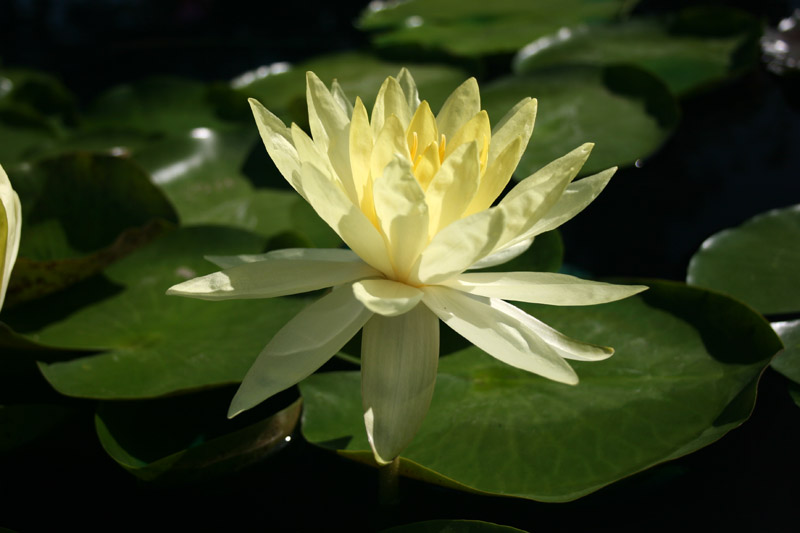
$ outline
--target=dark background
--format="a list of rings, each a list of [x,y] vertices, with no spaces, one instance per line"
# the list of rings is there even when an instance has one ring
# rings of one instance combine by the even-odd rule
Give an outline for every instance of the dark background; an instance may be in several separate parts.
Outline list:
[[[511,525],[531,531],[646,531],[659,530],[796,531],[800,522],[798,495],[800,410],[789,398],[783,377],[767,369],[752,419],[718,442],[690,456],[662,465],[570,504],[546,504],[506,498],[474,496],[402,479],[402,504],[392,513],[378,509],[376,471],[338,458],[304,443],[298,433],[289,447],[259,465],[229,477],[188,486],[156,487],[134,479],[100,449],[91,419],[80,421],[0,458],[0,524],[22,532],[74,529],[86,531],[320,531],[332,529],[374,530],[387,525],[437,518],[471,518]],[[674,136],[639,168],[622,169],[597,202],[563,229],[568,264],[597,275],[660,277],[683,280],[689,259],[705,238],[765,210],[800,203],[800,96],[797,73],[774,74],[762,67],[681,103],[683,118]],[[40,69],[58,76],[85,105],[108,87],[160,73],[206,80],[226,80],[254,67],[278,61],[296,62],[331,51],[368,47],[368,37],[352,27],[365,1],[247,2],[239,0],[0,0],[0,65]],[[716,2],[743,8],[773,26],[800,5],[800,1]],[[637,11],[659,12],[696,2],[642,1]],[[481,83],[493,78],[496,65],[481,70]]]

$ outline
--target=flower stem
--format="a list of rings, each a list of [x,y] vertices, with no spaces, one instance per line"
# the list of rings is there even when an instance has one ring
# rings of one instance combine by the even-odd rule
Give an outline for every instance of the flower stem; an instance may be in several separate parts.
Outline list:
[[[400,461],[399,457],[395,457],[392,462],[382,466],[378,469],[379,481],[379,503],[384,508],[396,506],[399,502],[399,484],[398,486]]]

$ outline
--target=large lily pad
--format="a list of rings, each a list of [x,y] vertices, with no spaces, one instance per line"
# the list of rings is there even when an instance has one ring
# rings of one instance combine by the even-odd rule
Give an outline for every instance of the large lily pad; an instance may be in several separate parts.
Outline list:
[[[280,449],[291,440],[291,435],[299,419],[301,408],[301,400],[276,406],[270,411],[262,407],[240,420],[228,420],[226,410],[233,391],[226,388],[185,396],[134,402],[102,402],[98,408],[95,423],[99,439],[106,452],[124,468],[140,479],[164,482],[185,481],[240,469]]]
[[[690,261],[687,277],[688,283],[709,288],[727,293],[749,304],[761,313],[770,314],[800,312],[800,219],[800,205],[773,210],[754,217],[737,228],[724,230],[708,238]]]
[[[610,360],[593,363],[573,363],[582,381],[575,387],[561,385],[504,365],[474,347],[441,358],[433,403],[419,432],[402,456],[400,468],[403,475],[466,490],[550,501],[569,501],[658,463],[687,454],[710,443],[747,419],[753,407],[758,377],[782,344],[765,320],[743,304],[722,295],[670,282],[652,281],[650,290],[633,298],[600,306],[572,308],[525,305],[527,311],[574,338],[617,348]],[[361,411],[359,372],[335,372],[314,375],[300,384],[305,404],[302,432],[310,442],[363,462],[372,463]]]
[[[524,97],[536,97],[539,102],[535,128],[530,142],[515,173],[516,178],[523,179],[548,163],[586,142],[596,143],[591,157],[583,168],[584,173],[593,173],[614,166],[632,165],[637,159],[646,157],[660,147],[676,126],[678,119],[676,103],[663,83],[645,71],[632,67],[574,67],[548,70],[525,76],[503,78],[482,88],[482,103],[493,122],[499,121],[511,107]]]
[[[604,65],[620,63],[631,63],[646,69],[664,80],[674,93],[683,94],[706,84],[723,79],[740,67],[737,59],[743,46],[755,44],[742,20],[727,11],[714,11],[709,13],[705,11],[686,13],[685,17],[712,17],[729,23],[721,35],[719,29],[708,36],[708,26],[692,25],[687,32],[685,28],[689,21],[670,22],[662,19],[635,19],[617,25],[599,26],[580,26],[538,39],[521,50],[515,59],[515,72],[529,73],[539,69],[565,64]]]
[[[277,330],[304,306],[303,298],[210,302],[166,296],[165,290],[175,283],[216,270],[203,256],[258,253],[264,250],[267,239],[251,233],[229,228],[195,227],[170,232],[106,269],[104,273],[30,305],[21,305],[3,315],[9,325],[32,340],[49,346],[92,351],[88,353],[45,356],[40,357],[40,370],[55,389],[65,395],[109,399],[151,397],[240,381],[262,348]]]
[[[383,530],[381,533],[516,533],[524,533],[524,531],[513,527],[499,525],[487,522],[470,520],[433,520],[429,521],[421,522],[398,526]]]
[[[635,3],[616,0],[568,0],[556,2],[532,2],[524,0],[503,0],[488,2],[477,0],[412,0],[407,2],[382,2],[370,4],[357,24],[363,29],[380,32],[372,39],[375,46],[392,48],[413,46],[425,50],[439,50],[453,55],[471,57],[514,52],[531,41],[561,28],[583,23],[605,22],[614,19]]]

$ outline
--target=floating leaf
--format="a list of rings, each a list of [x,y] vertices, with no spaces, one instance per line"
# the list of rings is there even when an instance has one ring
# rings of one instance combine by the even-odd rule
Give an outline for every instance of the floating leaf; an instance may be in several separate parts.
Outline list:
[[[617,0],[565,0],[557,2],[532,2],[524,0],[503,0],[488,2],[477,0],[412,0],[407,2],[382,2],[369,6],[358,22],[360,28],[379,32],[373,39],[373,43],[380,48],[396,48],[413,46],[425,51],[440,50],[453,55],[471,57],[514,52],[534,39],[553,33],[562,28],[584,23],[594,23],[612,20],[636,3]]]
[[[382,533],[505,533],[524,532],[523,530],[482,521],[464,520],[434,520],[398,526],[383,530]]]
[[[570,29],[562,29],[554,35],[542,37],[523,48],[515,59],[514,70],[522,75],[541,69],[563,64],[606,65],[621,63],[634,64],[660,77],[675,94],[683,94],[699,87],[725,78],[741,67],[736,59],[741,48],[754,44],[751,31],[741,18],[750,19],[732,10],[715,10],[710,12],[706,9],[685,11],[682,19],[677,21],[662,19],[635,19],[615,25],[603,26],[581,26]],[[686,20],[699,16],[721,19],[728,23],[721,33],[718,27],[710,36],[708,25],[686,27],[692,20]],[[754,21],[749,21],[752,28]]]
[[[504,78],[482,87],[482,104],[495,124],[508,109],[524,97],[536,97],[539,102],[535,128],[530,142],[515,173],[516,179],[523,179],[546,164],[586,142],[596,142],[592,155],[583,168],[583,173],[590,174],[617,165],[622,166],[629,165],[657,150],[674,129],[678,119],[676,103],[663,83],[644,71],[633,67],[572,67],[538,72],[532,75]]]
[[[742,304],[718,294],[669,282],[649,281],[650,291],[625,300],[599,306],[572,308],[523,305],[530,313],[573,338],[617,348],[614,357],[601,363],[574,363],[582,383],[571,388],[501,364],[474,347],[441,358],[433,402],[421,429],[401,458],[401,474],[460,489],[549,501],[565,501],[578,498],[626,476],[707,445],[747,419],[753,407],[758,378],[781,343],[764,319]],[[353,459],[373,464],[362,417],[359,372],[333,372],[313,375],[300,384],[305,406],[302,432],[309,441]]]
[[[102,446],[113,459],[138,478],[150,481],[157,479],[161,482],[190,481],[240,469],[280,449],[289,441],[300,416],[302,402],[298,399],[272,413],[261,408],[242,419],[227,420],[226,411],[233,392],[227,388],[190,395],[146,401],[100,403],[95,419],[96,429]]]
[[[9,325],[30,339],[48,346],[94,351],[90,353],[44,356],[40,358],[40,368],[46,379],[61,393],[72,396],[112,399],[153,397],[176,392],[238,382],[269,339],[304,306],[303,298],[210,302],[165,296],[166,289],[180,281],[214,271],[215,267],[203,259],[203,255],[228,255],[263,252],[267,239],[251,233],[229,228],[196,227],[172,231],[107,268],[103,273],[31,305],[22,305],[4,312],[4,318]]]
[[[800,312],[800,219],[800,205],[790,207],[770,211],[752,218],[737,228],[724,230],[708,238],[690,261],[687,277],[688,283],[727,293],[747,303],[760,312],[766,314]]]

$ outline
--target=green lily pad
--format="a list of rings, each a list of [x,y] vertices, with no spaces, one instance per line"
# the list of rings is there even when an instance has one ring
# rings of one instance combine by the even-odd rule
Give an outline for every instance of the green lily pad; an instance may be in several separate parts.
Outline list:
[[[3,141],[0,145],[0,161],[7,170],[13,163],[17,163],[25,159],[32,153],[57,142],[60,134],[56,128],[40,117],[26,110],[16,107],[12,108],[0,108],[0,137]]]
[[[512,527],[499,525],[487,522],[468,520],[434,520],[398,526],[383,530],[382,533],[504,533],[523,532],[525,531]]]
[[[78,114],[76,97],[58,80],[46,73],[28,69],[0,69],[0,108],[23,108],[44,119],[49,119],[59,125],[76,123]]]
[[[597,144],[582,171],[586,175],[614,166],[626,166],[653,153],[671,134],[678,121],[677,105],[666,86],[651,74],[634,67],[616,66],[612,67],[576,67],[553,69],[524,76],[506,77],[484,86],[481,91],[482,104],[495,124],[510,108],[524,97],[538,98],[538,112],[532,138],[514,174],[517,179],[523,179],[548,163],[587,141]]]
[[[732,21],[730,11],[716,10],[710,13],[694,10],[683,18],[700,16],[718,18],[729,21],[728,30],[722,34],[718,31],[710,35],[700,33],[703,27],[693,27],[696,31],[684,31],[685,24],[673,24],[661,19],[635,19],[616,25],[587,27],[583,26],[560,31],[555,35],[541,38],[522,49],[515,59],[514,69],[517,73],[526,74],[544,68],[566,64],[603,65],[626,63],[637,65],[660,77],[675,94],[684,94],[701,86],[724,79],[740,68],[737,59],[743,46],[755,44],[751,34],[738,17]]]
[[[30,305],[22,305],[4,312],[4,319],[15,330],[32,340],[49,346],[94,352],[80,354],[44,355],[39,358],[41,372],[54,388],[64,395],[108,399],[154,397],[177,392],[239,382],[265,344],[307,301],[302,298],[286,298],[209,302],[164,295],[166,289],[181,281],[215,271],[216,267],[202,258],[206,255],[229,255],[264,252],[267,241],[264,237],[232,228],[194,227],[172,231],[110,266],[103,273]]]
[[[476,0],[412,0],[407,2],[382,2],[368,7],[358,22],[359,28],[378,32],[372,42],[379,48],[404,48],[412,46],[424,51],[439,50],[456,56],[475,57],[514,52],[535,39],[555,32],[562,28],[584,23],[606,22],[614,19],[632,7],[636,3],[617,0],[567,0],[556,2],[532,2],[524,0],[502,0],[491,2]]]
[[[605,361],[590,363],[573,362],[582,382],[571,388],[507,366],[473,347],[441,358],[433,402],[421,428],[401,457],[400,470],[403,475],[464,490],[549,501],[575,500],[608,484],[662,462],[688,454],[716,440],[748,418],[754,404],[759,375],[782,345],[768,323],[746,306],[723,295],[670,282],[648,281],[651,290],[623,301],[597,306],[572,308],[522,305],[528,312],[570,336],[591,343],[614,346],[617,354]],[[302,430],[308,441],[364,463],[373,464],[362,419],[359,372],[333,372],[313,375],[300,384],[305,406]]]
[[[291,439],[291,435],[300,417],[301,403],[299,399],[272,412],[259,408],[257,413],[251,413],[243,420],[228,420],[225,412],[234,391],[226,389],[155,400],[129,402],[102,402],[98,408],[95,420],[96,430],[102,446],[110,456],[133,475],[147,481],[158,480],[163,483],[191,481],[237,470],[255,462],[284,447]]]
[[[781,338],[785,349],[772,360],[771,367],[793,382],[790,385],[790,393],[795,402],[800,406],[800,320],[790,320],[792,321],[776,322],[771,325]]]
[[[239,94],[258,99],[264,106],[287,122],[293,121],[304,127],[307,123],[305,76],[306,71],[314,71],[327,85],[336,78],[352,102],[358,95],[370,110],[381,84],[389,76],[396,76],[403,66],[409,69],[418,87],[420,98],[428,101],[433,109],[439,109],[449,94],[463,82],[468,76],[462,69],[446,65],[388,62],[363,53],[349,52],[313,59],[294,67],[287,65],[276,73],[267,70],[245,73],[232,82]]]
[[[747,303],[763,314],[774,314],[800,312],[800,219],[800,205],[774,210],[753,217],[737,228],[723,230],[707,239],[691,259],[686,280],[689,284],[706,287],[729,294]]]

